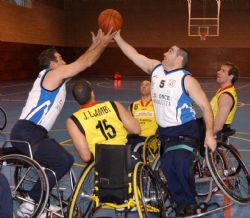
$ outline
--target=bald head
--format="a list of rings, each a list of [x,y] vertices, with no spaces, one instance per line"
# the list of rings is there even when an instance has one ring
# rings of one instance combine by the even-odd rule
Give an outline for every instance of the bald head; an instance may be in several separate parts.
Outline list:
[[[140,92],[142,96],[150,96],[151,94],[151,82],[149,80],[146,80],[142,81],[142,82],[140,86]]]

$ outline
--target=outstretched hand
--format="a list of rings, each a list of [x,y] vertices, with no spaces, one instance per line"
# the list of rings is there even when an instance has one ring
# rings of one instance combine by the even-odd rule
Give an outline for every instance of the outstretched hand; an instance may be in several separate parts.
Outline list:
[[[92,39],[92,43],[95,44],[100,42],[101,35],[104,33],[102,32],[100,28],[95,36],[94,32],[91,32]]]
[[[105,34],[100,28],[98,31],[96,35],[92,32],[91,31],[92,39],[92,46],[90,47],[94,47],[96,46],[100,43],[101,43],[105,46],[106,46],[111,42],[112,42],[114,37],[117,32],[113,32],[112,34],[112,28]]]
[[[121,32],[121,30],[118,30],[115,35],[114,38],[115,41],[122,36],[120,34]]]

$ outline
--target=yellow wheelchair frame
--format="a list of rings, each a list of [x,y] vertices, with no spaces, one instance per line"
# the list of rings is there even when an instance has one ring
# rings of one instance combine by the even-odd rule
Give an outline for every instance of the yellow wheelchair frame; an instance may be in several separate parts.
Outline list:
[[[108,202],[102,202],[100,199],[99,189],[100,180],[97,179],[99,172],[96,171],[95,166],[95,161],[86,166],[80,178],[72,196],[71,203],[69,207],[68,214],[68,218],[87,217],[93,217],[97,210],[102,209],[112,209],[119,213],[123,212],[127,213],[137,211],[140,218],[147,217],[151,213],[156,213],[158,217],[162,217],[163,213],[163,207],[165,195],[164,190],[160,183],[158,183],[159,179],[154,176],[154,172],[149,165],[142,162],[137,162],[132,173],[129,172],[127,175],[130,180],[127,185],[128,199],[124,199],[124,203]],[[121,146],[112,146],[112,149],[117,149]],[[130,149],[130,146],[122,146],[125,149]],[[112,154],[108,157],[112,159]],[[98,153],[95,155],[103,155]],[[112,167],[108,170],[112,171]],[[131,152],[126,152],[130,155]],[[103,146],[102,144],[97,146]]]

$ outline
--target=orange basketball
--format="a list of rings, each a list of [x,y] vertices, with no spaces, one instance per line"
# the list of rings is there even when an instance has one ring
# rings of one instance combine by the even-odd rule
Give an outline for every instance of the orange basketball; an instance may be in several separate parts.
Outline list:
[[[121,14],[117,11],[113,9],[107,9],[103,11],[99,14],[98,20],[98,24],[101,29],[106,33],[108,32],[111,27],[113,28],[112,31],[113,32],[118,30],[121,29],[123,22],[123,20]]]

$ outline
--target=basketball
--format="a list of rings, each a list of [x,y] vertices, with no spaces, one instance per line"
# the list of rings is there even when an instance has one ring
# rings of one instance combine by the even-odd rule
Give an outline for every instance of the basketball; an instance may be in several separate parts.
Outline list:
[[[99,14],[98,20],[98,24],[101,29],[106,33],[110,30],[111,26],[113,28],[112,31],[113,32],[117,31],[117,30],[121,29],[123,22],[123,20],[121,14],[117,11],[113,9],[107,9],[103,11]]]

